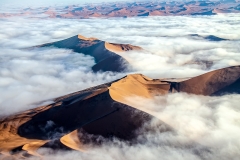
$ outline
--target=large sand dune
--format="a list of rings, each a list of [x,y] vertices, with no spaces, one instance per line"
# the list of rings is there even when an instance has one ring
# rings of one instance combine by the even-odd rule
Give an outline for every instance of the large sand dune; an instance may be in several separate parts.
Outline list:
[[[137,135],[135,131],[141,127],[144,123],[156,118],[165,128],[162,132],[174,129],[161,121],[159,117],[150,111],[147,106],[143,107],[138,105],[133,101],[129,100],[129,97],[142,97],[146,99],[150,99],[157,95],[159,96],[173,92],[186,92],[191,94],[210,95],[208,96],[229,93],[240,93],[240,66],[235,66],[221,69],[204,74],[193,78],[183,79],[152,79],[140,74],[129,75],[119,80],[94,87],[57,98],[53,104],[43,106],[1,119],[0,124],[0,153],[5,156],[22,156],[14,150],[19,150],[35,156],[40,156],[37,152],[38,148],[47,144],[48,147],[59,148],[62,146],[47,142],[53,142],[57,140],[60,144],[68,148],[84,152],[88,150],[87,144],[90,142],[97,144],[99,143],[98,138],[94,139],[94,136],[100,135],[106,138],[117,137],[123,140],[129,141],[133,141]],[[88,134],[95,135],[90,138],[86,136]]]
[[[47,47],[52,46],[60,48],[64,48],[71,49],[75,52],[82,53],[94,57],[96,64],[92,67],[93,71],[110,71],[121,72],[127,69],[130,65],[123,57],[119,55],[119,53],[134,50],[141,50],[141,48],[139,47],[127,44],[115,44],[102,41],[95,38],[87,38],[81,35],[77,35],[70,38],[56,42],[45,44],[36,47]]]

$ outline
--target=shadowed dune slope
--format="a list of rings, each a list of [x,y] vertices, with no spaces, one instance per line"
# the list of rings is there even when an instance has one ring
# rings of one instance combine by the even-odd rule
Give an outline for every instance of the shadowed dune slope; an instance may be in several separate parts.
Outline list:
[[[95,38],[87,38],[81,35],[77,35],[70,38],[56,42],[44,44],[36,47],[47,47],[52,46],[60,48],[72,49],[75,52],[82,53],[94,57],[96,64],[92,67],[93,71],[110,71],[121,72],[127,69],[130,64],[120,55],[116,53],[121,52],[123,52],[133,50],[139,50],[142,48],[135,46],[134,46],[127,44],[114,44],[102,41]]]
[[[139,106],[137,102],[128,98],[135,97],[140,97],[148,99],[170,93],[177,92],[185,92],[193,94],[208,95],[219,95],[227,93],[240,93],[239,87],[240,85],[240,66],[235,66],[216,70],[193,78],[183,79],[152,79],[140,74],[132,74],[115,81],[63,96],[55,99],[55,103],[48,105],[35,108],[18,114],[0,119],[0,153],[9,154],[13,150],[19,147],[31,154],[37,156],[41,156],[37,153],[37,149],[46,143],[48,147],[61,148],[60,144],[76,150],[83,151],[87,150],[84,145],[87,140],[81,135],[90,134],[96,136],[101,136],[106,138],[117,137],[124,140],[132,141],[137,136],[135,131],[141,127],[144,123],[149,121],[153,118],[157,118],[164,127],[166,131],[173,128],[160,120],[161,118],[151,112],[145,104]],[[96,142],[97,138],[91,142]],[[60,143],[58,145],[54,141]]]

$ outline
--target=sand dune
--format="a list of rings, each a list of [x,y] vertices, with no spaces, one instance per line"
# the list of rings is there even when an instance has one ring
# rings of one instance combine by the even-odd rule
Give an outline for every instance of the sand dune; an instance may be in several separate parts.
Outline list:
[[[54,46],[60,48],[64,48],[71,49],[75,52],[82,53],[86,55],[89,55],[94,57],[96,64],[92,67],[93,71],[97,72],[98,71],[108,71],[121,72],[127,69],[130,65],[125,59],[118,54],[116,53],[120,52],[124,52],[132,50],[141,50],[141,48],[139,47],[127,44],[115,44],[102,41],[95,38],[87,38],[81,35],[77,35],[70,38],[61,41],[45,44],[36,47],[45,47]]]
[[[129,97],[141,97],[146,99],[150,99],[157,95],[159,96],[173,92],[185,92],[193,94],[208,95],[219,95],[227,93],[240,93],[240,66],[235,66],[221,69],[204,74],[193,78],[179,79],[174,78],[168,79],[152,79],[140,74],[132,74],[115,81],[66,95],[55,99],[55,103],[45,106],[43,106],[14,115],[5,118],[0,121],[0,152],[6,156],[20,156],[22,155],[11,151],[16,149],[26,151],[30,154],[36,156],[41,156],[37,153],[37,149],[46,143],[57,139],[60,143],[68,148],[84,152],[89,149],[85,146],[88,142],[99,144],[98,134],[106,138],[117,137],[122,140],[133,141],[137,135],[135,131],[145,123],[154,118],[158,118],[159,123],[166,127],[163,131],[172,130],[172,127],[159,120],[160,118],[152,112],[144,105],[138,105],[137,101],[129,99]],[[85,135],[92,134],[90,139]],[[62,148],[55,144],[54,148]]]

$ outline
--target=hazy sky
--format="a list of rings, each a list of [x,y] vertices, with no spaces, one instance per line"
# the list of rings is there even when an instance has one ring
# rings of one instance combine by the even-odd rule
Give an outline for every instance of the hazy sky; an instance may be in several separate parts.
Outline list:
[[[126,0],[33,0],[23,0],[19,1],[13,0],[0,0],[0,6],[3,5],[24,6],[28,6],[45,5],[54,5],[71,4],[76,4],[93,3],[107,2],[124,1],[128,1]],[[141,0],[134,0],[137,1],[143,1]],[[127,0],[130,1],[134,1],[132,0]]]

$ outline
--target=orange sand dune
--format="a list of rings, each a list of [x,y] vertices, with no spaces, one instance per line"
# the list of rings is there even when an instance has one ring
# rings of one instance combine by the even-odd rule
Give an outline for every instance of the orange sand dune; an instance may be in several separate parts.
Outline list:
[[[174,92],[185,92],[193,94],[208,95],[219,95],[227,93],[240,93],[240,66],[234,66],[213,71],[193,78],[179,79],[152,79],[140,74],[136,74],[128,75],[119,80],[94,87],[57,98],[53,104],[39,107],[14,115],[5,118],[0,121],[0,152],[6,156],[22,156],[22,154],[11,152],[16,149],[26,151],[30,154],[36,156],[41,156],[37,153],[37,149],[49,141],[57,139],[64,145],[72,149],[82,151],[88,150],[84,145],[87,141],[78,133],[85,134],[91,134],[93,139],[89,141],[96,143],[99,135],[103,137],[108,138],[113,136],[125,140],[132,141],[138,135],[135,131],[141,127],[144,123],[149,121],[153,118],[158,118],[160,123],[166,127],[162,132],[173,129],[159,119],[162,119],[156,115],[144,104],[139,104],[145,99],[146,101],[154,97]],[[140,103],[138,100],[139,96],[141,99]],[[57,145],[52,148],[58,148]]]

